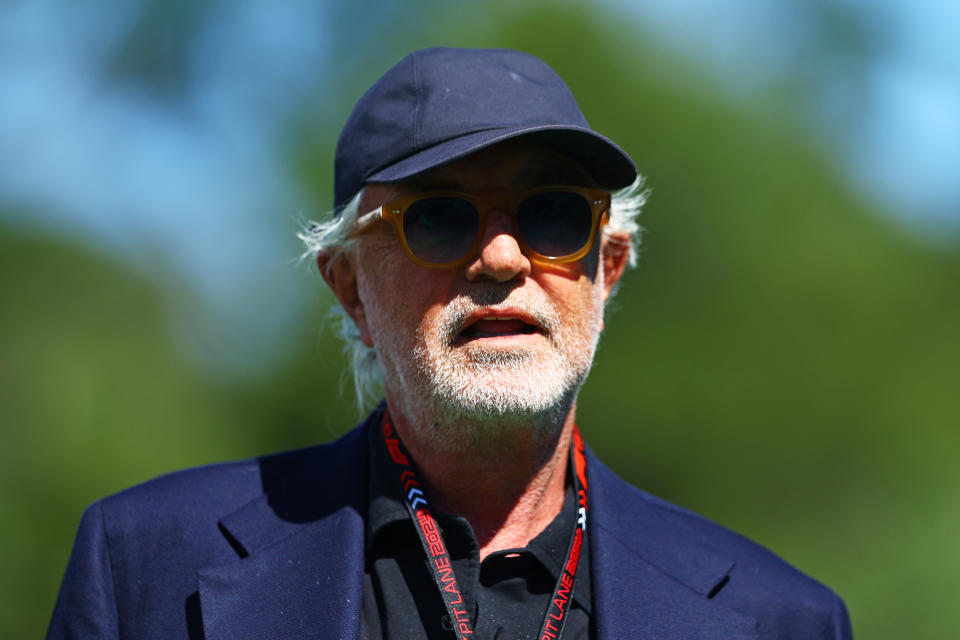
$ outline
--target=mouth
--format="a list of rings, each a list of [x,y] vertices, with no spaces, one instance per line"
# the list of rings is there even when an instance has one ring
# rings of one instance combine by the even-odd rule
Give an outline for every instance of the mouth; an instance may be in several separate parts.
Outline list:
[[[533,317],[525,313],[514,310],[498,311],[486,309],[472,313],[467,319],[457,337],[457,342],[464,342],[476,340],[506,338],[540,334],[544,334],[543,330]]]

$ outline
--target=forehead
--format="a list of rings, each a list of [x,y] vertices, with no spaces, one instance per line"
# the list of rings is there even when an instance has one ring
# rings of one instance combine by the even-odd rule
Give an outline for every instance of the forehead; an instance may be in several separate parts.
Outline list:
[[[596,187],[595,182],[577,162],[548,145],[532,140],[522,138],[507,141],[482,150],[420,175],[393,185],[396,193],[413,193],[421,191],[454,190],[472,193],[517,192],[543,186],[579,186]]]

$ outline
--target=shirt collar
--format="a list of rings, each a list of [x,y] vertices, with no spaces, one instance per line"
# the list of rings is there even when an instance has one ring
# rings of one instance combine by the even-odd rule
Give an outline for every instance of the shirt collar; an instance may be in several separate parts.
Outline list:
[[[396,523],[412,529],[412,525],[398,484],[392,476],[393,465],[380,434],[381,420],[371,420],[367,436],[370,450],[369,483],[370,488],[365,547],[367,559],[375,553],[377,538]],[[488,559],[496,560],[515,553],[529,553],[550,573],[555,580],[559,578],[570,541],[570,534],[577,517],[577,502],[572,483],[567,482],[562,510],[547,527],[523,548],[507,549],[492,553],[481,564],[481,571]],[[574,593],[574,599],[589,613],[592,607],[589,552],[581,553]],[[440,525],[463,519],[449,514],[434,513]],[[473,536],[473,531],[464,519],[463,524],[469,535]],[[585,535],[582,548],[587,552],[589,545]],[[472,544],[476,547],[475,537]]]
[[[383,528],[395,522],[407,522],[409,517],[404,504],[398,483],[390,474],[393,469],[380,434],[381,420],[372,421],[367,434],[370,453],[369,480],[369,502],[366,526],[366,555],[370,556],[377,536]]]

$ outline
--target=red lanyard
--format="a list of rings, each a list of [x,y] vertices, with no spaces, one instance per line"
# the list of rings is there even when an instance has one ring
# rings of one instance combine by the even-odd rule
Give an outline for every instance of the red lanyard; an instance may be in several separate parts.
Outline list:
[[[388,416],[385,412],[382,427],[383,438],[391,459],[396,465],[405,504],[412,520],[417,524],[416,529],[435,582],[446,607],[454,631],[459,640],[464,640],[472,637],[474,624],[464,602],[443,537],[430,510],[416,471]],[[573,480],[579,503],[577,520],[571,533],[565,560],[538,636],[539,640],[555,640],[561,636],[573,592],[587,520],[586,465],[583,442],[578,429],[574,425],[570,457],[574,471]]]

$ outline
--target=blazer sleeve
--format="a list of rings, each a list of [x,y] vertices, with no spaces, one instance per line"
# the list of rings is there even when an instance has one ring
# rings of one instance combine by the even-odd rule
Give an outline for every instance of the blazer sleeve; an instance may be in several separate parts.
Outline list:
[[[101,503],[94,503],[83,515],[48,631],[47,640],[78,640],[119,638],[117,610],[108,540],[106,536]]]

